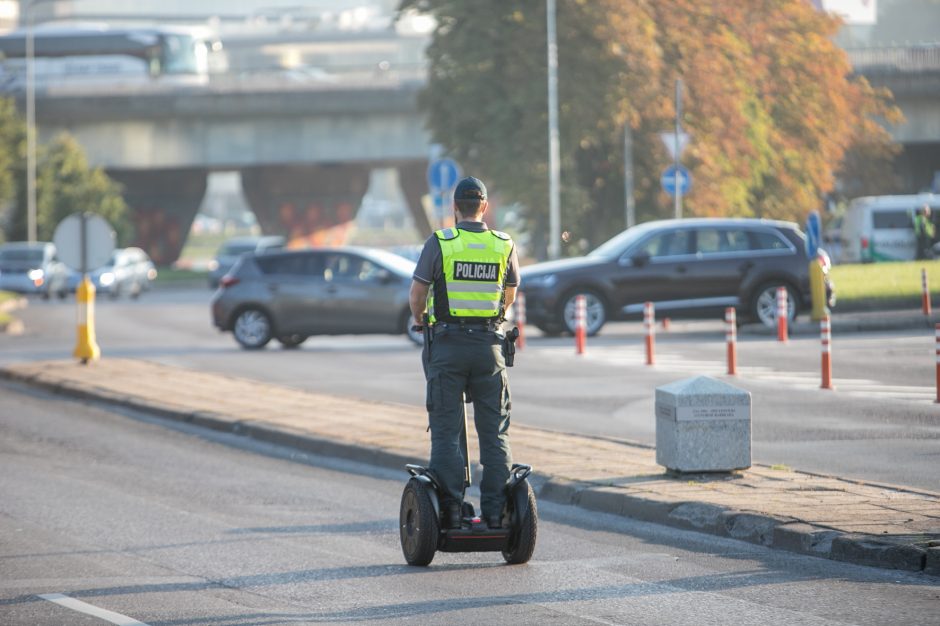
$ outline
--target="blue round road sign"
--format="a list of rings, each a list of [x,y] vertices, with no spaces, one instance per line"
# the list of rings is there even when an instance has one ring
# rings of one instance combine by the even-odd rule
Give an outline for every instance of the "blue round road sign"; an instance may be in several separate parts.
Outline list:
[[[449,158],[443,158],[431,162],[428,168],[427,175],[429,186],[433,191],[440,192],[449,190],[455,186],[459,177],[459,168],[456,162]]]
[[[660,182],[664,191],[674,197],[677,193],[681,196],[686,195],[690,188],[691,184],[691,174],[686,168],[680,165],[677,170],[676,165],[671,165],[662,172]]]
[[[821,236],[821,223],[819,214],[813,210],[808,216],[806,226],[806,252],[809,257],[813,258],[817,255]]]

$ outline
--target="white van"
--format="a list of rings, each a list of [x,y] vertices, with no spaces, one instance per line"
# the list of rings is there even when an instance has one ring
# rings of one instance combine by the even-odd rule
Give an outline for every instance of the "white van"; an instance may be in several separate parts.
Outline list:
[[[916,254],[916,240],[913,228],[914,211],[925,204],[931,206],[932,216],[936,221],[940,207],[940,195],[926,193],[922,194],[862,197],[852,200],[846,210],[841,223],[839,263],[849,263],[915,260]]]

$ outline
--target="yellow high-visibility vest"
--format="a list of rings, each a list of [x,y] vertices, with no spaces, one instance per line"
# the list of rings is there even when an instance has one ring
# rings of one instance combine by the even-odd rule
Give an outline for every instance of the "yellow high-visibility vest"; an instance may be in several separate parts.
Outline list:
[[[434,295],[437,285],[429,291],[428,308],[431,324],[445,317],[463,319],[471,318],[494,319],[502,315],[503,292],[509,258],[512,248],[512,240],[507,234],[493,230],[473,232],[456,228],[447,228],[435,232],[441,247],[443,266],[443,287],[446,294],[447,312],[436,311]]]

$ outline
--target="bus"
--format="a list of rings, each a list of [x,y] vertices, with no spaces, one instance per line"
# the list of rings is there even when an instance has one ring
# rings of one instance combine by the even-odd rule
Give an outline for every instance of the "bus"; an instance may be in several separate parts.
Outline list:
[[[200,84],[207,81],[209,48],[205,38],[190,30],[166,28],[115,28],[93,25],[74,26],[40,26],[33,29],[35,87],[41,89],[56,86],[84,86],[131,85],[164,81]],[[0,37],[0,92],[20,92],[26,89],[26,32],[22,29]]]

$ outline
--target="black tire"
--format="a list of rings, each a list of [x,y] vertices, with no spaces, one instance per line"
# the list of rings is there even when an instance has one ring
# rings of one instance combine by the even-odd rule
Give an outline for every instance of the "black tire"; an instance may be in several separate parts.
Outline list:
[[[400,536],[402,551],[407,563],[414,566],[427,566],[432,561],[436,551],[439,535],[439,525],[426,484],[416,478],[412,478],[407,483],[402,495],[400,514]]]
[[[771,328],[776,327],[776,292],[778,287],[786,287],[788,299],[788,321],[793,323],[800,307],[800,299],[795,289],[789,284],[782,281],[771,281],[760,285],[751,296],[749,312],[754,321],[760,322],[765,326]]]
[[[307,340],[308,337],[300,334],[294,334],[290,335],[284,335],[276,337],[284,349],[296,349]]]
[[[566,294],[562,301],[559,313],[559,322],[566,331],[574,335],[575,329],[574,316],[576,296],[583,294],[586,298],[586,307],[587,313],[586,326],[587,336],[595,336],[607,321],[607,305],[605,299],[594,290],[585,288],[578,288]]]
[[[521,564],[529,561],[534,551],[538,532],[538,519],[536,499],[533,491],[528,481],[524,481],[517,489],[516,493],[512,495],[507,503],[509,522],[512,529],[509,546],[501,552],[507,564]],[[519,519],[520,504],[527,501],[527,505],[521,519]]]
[[[232,328],[235,339],[244,349],[254,350],[263,348],[273,338],[273,327],[267,313],[258,308],[250,307],[240,311],[235,318]]]

